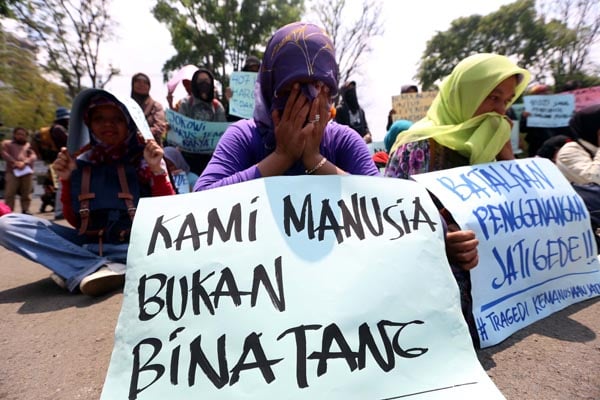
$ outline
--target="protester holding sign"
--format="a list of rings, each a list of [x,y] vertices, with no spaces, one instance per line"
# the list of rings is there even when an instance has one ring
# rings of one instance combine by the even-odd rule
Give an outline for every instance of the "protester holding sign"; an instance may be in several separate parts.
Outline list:
[[[20,214],[9,214],[0,218],[0,245],[48,268],[54,272],[51,276],[56,283],[72,292],[79,290],[86,295],[100,295],[123,285],[130,228],[139,197],[168,195],[175,194],[167,175],[162,148],[153,140],[144,141],[138,133],[138,127],[132,118],[131,113],[116,97],[106,91],[95,89],[89,89],[79,93],[74,102],[69,130],[70,141],[76,141],[89,133],[89,143],[76,154],[70,154],[63,146],[53,167],[61,181],[63,189],[61,197],[65,218],[76,229],[52,223],[48,220]]]
[[[494,54],[478,54],[463,59],[440,85],[440,90],[426,116],[398,137],[392,148],[390,160],[385,171],[385,176],[403,178],[420,173],[488,162],[498,159],[514,159],[510,140],[511,126],[505,115],[507,108],[524,92],[530,77],[529,72],[518,67],[507,57]],[[468,230],[462,231],[448,212],[439,204],[445,219],[449,224],[446,239],[448,257],[460,289],[463,312],[475,345],[479,342],[472,313],[469,270],[477,265],[477,239],[473,231]]]
[[[201,121],[220,122],[226,122],[225,108],[215,97],[214,77],[211,71],[205,68],[199,68],[193,75],[191,83],[191,90],[192,94],[183,99],[179,107],[179,113],[190,118]],[[210,158],[210,154],[199,154],[188,152],[181,152],[194,173],[199,175],[204,169]]]
[[[219,142],[212,158],[195,185],[196,191],[242,182],[263,177],[281,175],[336,174],[379,175],[378,171],[363,140],[350,127],[329,121],[330,99],[337,92],[338,78],[338,67],[335,60],[335,52],[331,40],[320,27],[310,24],[296,22],[280,28],[268,42],[257,81],[257,95],[253,119],[238,121],[229,127]]]
[[[167,125],[165,117],[165,113],[162,105],[150,96],[150,90],[151,84],[149,76],[141,72],[134,75],[133,74],[131,88],[131,96],[138,104],[142,110],[152,133],[157,143],[162,144],[162,142],[167,130]]]

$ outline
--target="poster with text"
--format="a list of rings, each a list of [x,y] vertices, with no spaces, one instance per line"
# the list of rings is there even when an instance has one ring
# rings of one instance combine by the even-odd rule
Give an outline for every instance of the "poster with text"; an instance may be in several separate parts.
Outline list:
[[[479,240],[479,265],[471,271],[473,308],[482,347],[497,344],[518,330],[572,304],[600,295],[600,271],[594,234],[591,229],[589,214],[583,202],[553,163],[543,158],[528,158],[522,160],[498,162],[435,172],[414,176],[438,197],[462,228],[474,230]]]
[[[569,125],[569,121],[575,110],[575,96],[572,94],[556,94],[552,95],[532,95],[523,97],[524,108],[529,114],[527,118],[527,127],[564,127]]]
[[[221,399],[392,399],[503,398],[478,361],[461,312],[458,290],[445,256],[442,225],[438,213],[424,187],[414,182],[374,177],[349,176],[299,177],[266,178],[191,194],[141,199],[133,226],[123,304],[115,336],[115,344],[101,399],[173,399],[194,398]]]
[[[232,92],[232,97],[229,103],[229,113],[239,117],[248,119],[252,118],[254,109],[254,88],[258,73],[252,72],[246,72],[238,71],[232,73],[230,77],[230,85]]]
[[[211,122],[192,119],[185,116],[172,110],[168,109],[165,113],[169,128],[167,135],[167,141],[169,145],[178,147],[183,151],[192,153],[207,154],[212,153],[221,137],[229,125],[229,122]]]
[[[415,122],[423,118],[426,114],[429,108],[437,94],[437,91],[425,91],[427,92],[415,93],[407,93],[395,96],[392,97],[392,107],[396,113],[393,116],[393,120],[403,119]]]

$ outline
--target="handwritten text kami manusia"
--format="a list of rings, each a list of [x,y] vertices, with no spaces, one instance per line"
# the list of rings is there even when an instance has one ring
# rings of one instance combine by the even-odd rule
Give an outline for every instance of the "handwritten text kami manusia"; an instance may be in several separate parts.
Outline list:
[[[348,201],[341,199],[333,204],[328,198],[315,203],[312,195],[308,194],[299,202],[295,202],[290,195],[283,197],[283,212],[282,221],[285,234],[289,237],[302,234],[311,240],[324,241],[329,233],[333,235],[339,244],[352,237],[362,240],[368,237],[384,237],[390,240],[396,240],[417,230],[422,226],[435,233],[438,222],[427,212],[419,196],[409,201],[399,198],[393,204],[383,206],[377,197],[369,198],[354,193]],[[162,215],[156,218],[154,226],[147,249],[147,255],[153,255],[161,238],[165,249],[181,250],[185,242],[189,243],[194,250],[199,250],[203,239],[207,247],[218,241],[225,243],[230,241],[239,242],[247,241],[252,242],[257,241],[258,197],[254,197],[245,210],[239,202],[227,210],[215,208],[208,211],[205,218],[198,218],[197,213],[189,213],[182,218],[178,216],[167,219]],[[223,216],[224,211],[228,216]]]

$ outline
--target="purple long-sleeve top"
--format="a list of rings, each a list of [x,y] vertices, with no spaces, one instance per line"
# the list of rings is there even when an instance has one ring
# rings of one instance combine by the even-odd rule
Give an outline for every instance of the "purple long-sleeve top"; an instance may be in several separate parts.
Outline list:
[[[255,179],[262,177],[257,164],[274,150],[268,148],[253,119],[239,121],[229,126],[220,140],[210,161],[194,187],[194,191],[200,191]],[[379,171],[374,163],[367,147],[362,138],[349,127],[332,122],[326,125],[320,147],[320,153],[339,168],[350,174],[359,175],[379,176]],[[305,174],[305,166],[298,160],[284,175],[291,176]]]

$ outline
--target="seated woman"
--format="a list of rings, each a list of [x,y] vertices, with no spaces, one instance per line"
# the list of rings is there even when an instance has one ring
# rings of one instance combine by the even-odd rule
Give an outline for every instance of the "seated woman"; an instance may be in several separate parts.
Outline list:
[[[592,183],[600,185],[600,104],[596,104],[585,108],[575,113],[568,124],[573,135],[576,139],[565,142],[558,150],[555,156],[555,161],[557,166],[569,181],[576,184],[587,184]]]
[[[511,122],[505,115],[507,109],[524,91],[530,78],[529,72],[520,68],[505,56],[493,54],[476,54],[461,61],[440,85],[440,90],[428,111],[426,117],[416,123],[407,131],[398,137],[391,150],[390,160],[385,172],[385,176],[406,178],[414,174],[500,160],[514,159],[510,142]]]
[[[199,191],[264,177],[282,175],[327,174],[339,174],[378,175],[378,171],[363,140],[349,127],[330,121],[331,96],[336,95],[338,84],[338,69],[332,42],[322,29],[314,25],[298,22],[281,27],[268,42],[257,80],[254,119],[237,121],[229,127],[220,140],[210,161],[195,185],[195,190]]]
[[[424,118],[413,125],[405,132],[398,136],[391,150],[390,159],[384,173],[387,177],[408,178],[414,174],[488,162],[514,159],[510,138],[512,122],[505,116],[506,110],[523,93],[530,79],[529,71],[518,67],[507,57],[494,54],[476,54],[461,61],[440,85],[440,90]],[[478,265],[477,246],[478,242],[473,231],[468,230],[462,231],[449,213],[436,201],[447,224],[448,232],[446,236],[447,256],[460,289],[462,310],[475,346],[480,346],[472,310],[471,284],[469,270]]]
[[[110,93],[96,89],[89,89],[80,93],[75,100],[71,115],[81,119],[71,121],[68,135],[78,139],[89,130],[89,143],[73,156],[63,146],[53,166],[63,186],[61,197],[65,218],[74,228],[56,224],[44,219],[20,214],[8,214],[0,217],[0,245],[48,268],[53,271],[52,278],[56,283],[72,292],[79,290],[84,294],[96,296],[121,287],[124,281],[125,266],[131,225],[139,198],[145,196],[172,195],[174,191],[169,181],[163,157],[163,150],[154,140],[144,141],[125,106]]]

